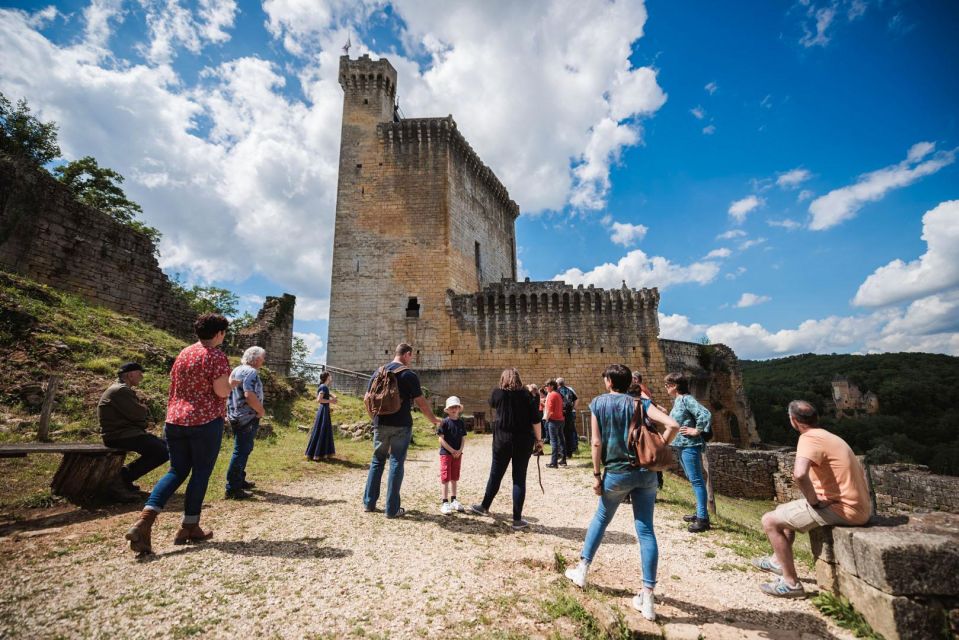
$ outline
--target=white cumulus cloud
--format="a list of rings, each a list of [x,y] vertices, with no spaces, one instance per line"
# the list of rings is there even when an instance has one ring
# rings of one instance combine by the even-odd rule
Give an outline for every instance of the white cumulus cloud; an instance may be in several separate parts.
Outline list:
[[[812,201],[808,207],[812,217],[808,228],[815,230],[825,230],[853,217],[865,203],[879,201],[890,191],[907,186],[925,176],[933,174],[955,161],[955,150],[935,152],[935,143],[921,142],[912,146],[908,151],[906,159],[899,163],[862,175],[854,184],[834,190]]]
[[[738,223],[744,222],[748,214],[764,204],[764,199],[755,195],[751,195],[731,203],[728,210],[729,215]]]
[[[766,221],[769,226],[784,228],[790,231],[798,229],[802,227],[802,224],[789,218],[782,219],[770,219]]]
[[[705,135],[710,135],[714,134],[716,130],[716,126],[712,124],[706,125],[708,126],[703,127],[702,132]]]
[[[879,268],[865,280],[859,288],[853,301],[854,305],[872,307],[886,305],[916,299],[950,290],[959,290],[959,200],[945,201],[924,214],[922,238],[927,243],[927,251],[916,260],[909,262],[897,259]]]
[[[690,112],[696,119],[701,120],[706,116],[705,111],[700,105],[691,109]]]
[[[678,284],[691,283],[706,284],[714,280],[719,271],[719,265],[711,261],[694,262],[688,265],[678,265],[661,256],[649,256],[641,250],[637,249],[626,254],[616,263],[605,263],[585,272],[575,267],[554,276],[553,280],[562,280],[574,285],[589,284],[604,288],[619,288],[625,280],[626,285],[633,288],[646,287],[659,287],[661,291]]]
[[[771,297],[763,295],[759,295],[751,293],[745,292],[741,296],[735,306],[739,308],[745,308],[755,306],[770,301]]]
[[[704,88],[706,92],[712,95],[718,90],[718,84],[714,81],[710,81],[712,82],[707,83]]]
[[[328,297],[343,95],[337,80],[340,46],[351,36],[354,56],[370,50],[361,35],[370,15],[386,6],[381,2],[265,0],[266,31],[295,57],[283,65],[258,57],[232,58],[219,46],[231,36],[240,5],[232,0],[142,0],[142,10],[131,11],[119,0],[93,0],[83,12],[83,38],[63,43],[51,41],[37,26],[57,14],[0,9],[0,84],[7,95],[26,98],[42,118],[59,122],[61,147],[67,160],[90,154],[126,177],[125,192],[144,207],[143,219],[163,232],[161,266],[196,281],[239,282],[257,273],[298,296],[297,317],[324,318]],[[634,67],[629,60],[633,45],[642,36],[647,13],[641,0],[556,0],[545,3],[459,3],[451,5],[401,1],[393,4],[404,46],[387,54],[399,75],[398,95],[408,117],[453,114],[466,138],[506,185],[525,213],[562,208],[570,203],[587,209],[601,207],[609,186],[609,172],[626,146],[642,143],[641,119],[654,114],[666,100],[653,67]],[[132,32],[146,33],[143,42],[124,43],[132,58],[110,50],[116,28],[124,19]],[[207,64],[196,81],[180,74],[170,63],[185,50]],[[287,78],[294,78],[303,97],[290,97]]]
[[[293,336],[303,340],[308,350],[307,361],[317,363],[325,363],[326,359],[326,346],[325,342],[321,336],[312,332],[294,332]]]
[[[628,247],[638,242],[643,239],[648,231],[648,227],[642,224],[636,225],[628,223],[622,223],[613,221],[609,226],[611,234],[610,238],[613,243]]]
[[[725,248],[718,248],[709,252],[705,257],[705,259],[709,259],[718,258],[720,259],[729,257],[732,253],[731,249]]]
[[[779,174],[776,180],[777,186],[786,189],[794,189],[811,177],[811,173],[807,170],[802,168],[797,168]]]

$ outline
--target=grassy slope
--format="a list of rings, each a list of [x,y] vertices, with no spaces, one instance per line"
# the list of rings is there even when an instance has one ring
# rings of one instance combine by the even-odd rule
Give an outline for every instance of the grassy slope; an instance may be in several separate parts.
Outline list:
[[[50,428],[54,441],[97,441],[96,404],[103,390],[112,382],[116,368],[124,361],[140,361],[148,372],[138,392],[151,409],[154,432],[162,427],[168,389],[167,367],[186,342],[140,321],[100,307],[90,306],[79,298],[0,271],[0,442],[35,441],[40,406],[28,404],[20,391],[33,385],[45,385],[50,374],[60,375],[61,380]],[[345,465],[366,464],[371,448],[369,441],[336,440],[338,464],[307,463],[303,456],[309,432],[298,430],[298,425],[311,426],[316,408],[311,394],[295,399],[291,406],[275,406],[267,396],[267,408],[276,436],[258,441],[247,470],[251,478],[267,481],[292,481],[309,474],[329,472]],[[0,511],[14,516],[25,507],[48,506],[52,501],[48,487],[59,461],[59,455],[39,455],[16,459],[0,459]],[[341,395],[332,415],[334,423],[362,421],[366,416],[360,399]],[[208,499],[220,499],[219,485],[229,463],[232,441],[224,440]],[[432,430],[423,416],[414,413],[418,446],[433,446]],[[147,487],[163,473],[160,469],[139,482]],[[287,386],[285,380],[266,374],[279,387]]]

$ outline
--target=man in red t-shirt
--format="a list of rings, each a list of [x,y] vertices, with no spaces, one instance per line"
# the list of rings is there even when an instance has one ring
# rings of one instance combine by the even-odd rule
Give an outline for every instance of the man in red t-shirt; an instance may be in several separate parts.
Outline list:
[[[563,410],[563,399],[558,390],[557,380],[551,379],[544,385],[548,391],[544,406],[544,412],[543,419],[549,434],[551,449],[551,462],[545,466],[549,468],[556,468],[560,466],[567,466],[565,451],[565,440],[564,436],[565,418]]]
[[[209,313],[200,316],[193,325],[199,341],[180,352],[172,368],[167,413],[164,431],[170,455],[171,468],[156,484],[137,522],[125,535],[133,551],[152,554],[151,528],[158,514],[179,486],[190,476],[184,499],[184,515],[181,526],[175,536],[174,545],[206,540],[212,537],[212,531],[204,531],[199,525],[200,515],[209,480],[220,449],[226,412],[226,399],[230,392],[229,377],[231,370],[227,357],[219,347],[223,342],[229,322],[221,315]]]

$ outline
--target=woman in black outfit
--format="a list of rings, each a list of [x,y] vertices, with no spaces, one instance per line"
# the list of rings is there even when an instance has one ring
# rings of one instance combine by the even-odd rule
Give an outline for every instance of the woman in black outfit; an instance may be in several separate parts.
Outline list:
[[[502,371],[499,388],[493,389],[489,402],[494,411],[492,464],[484,498],[481,504],[470,506],[473,512],[480,515],[489,515],[489,509],[499,489],[508,466],[512,463],[513,530],[521,530],[529,526],[528,522],[522,519],[522,512],[525,499],[527,470],[530,457],[535,452],[542,453],[542,442],[539,418],[538,404],[523,385],[517,370],[512,368]]]

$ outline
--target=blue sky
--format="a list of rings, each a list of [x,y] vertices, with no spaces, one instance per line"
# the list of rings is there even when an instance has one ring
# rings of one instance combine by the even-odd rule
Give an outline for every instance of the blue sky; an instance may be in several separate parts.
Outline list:
[[[349,35],[356,53],[389,57],[399,72],[398,100],[407,117],[453,114],[461,129],[522,207],[517,229],[521,269],[533,279],[660,288],[663,336],[726,342],[743,357],[763,358],[802,352],[934,351],[959,355],[959,122],[958,3],[945,0],[925,2],[846,0],[746,3],[574,0],[521,3],[365,2],[268,0],[262,4],[227,0],[95,0],[57,3],[0,2],[0,91],[12,98],[25,97],[42,118],[57,120],[66,159],[90,154],[127,176],[127,192],[144,206],[144,218],[164,233],[161,264],[168,272],[234,289],[254,313],[263,296],[288,291],[299,296],[296,328],[324,358],[341,99],[335,76],[339,48]]]

